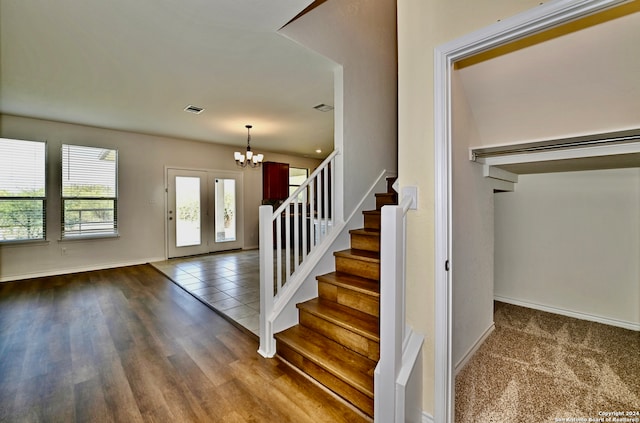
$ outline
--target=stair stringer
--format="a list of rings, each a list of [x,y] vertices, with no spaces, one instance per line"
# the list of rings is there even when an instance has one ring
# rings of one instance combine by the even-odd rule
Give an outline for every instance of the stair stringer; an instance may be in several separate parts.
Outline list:
[[[319,254],[310,262],[308,267],[298,269],[293,278],[287,283],[289,289],[278,298],[271,315],[267,317],[271,323],[273,333],[281,332],[299,323],[296,304],[309,300],[318,296],[318,292],[316,276],[334,271],[336,263],[332,252],[349,248],[350,242],[350,230],[362,227],[362,212],[366,210],[375,209],[375,192],[386,191],[386,177],[397,176],[383,170],[353,211],[339,229],[335,227],[332,233],[333,238],[329,238]],[[312,259],[308,256],[307,260]]]

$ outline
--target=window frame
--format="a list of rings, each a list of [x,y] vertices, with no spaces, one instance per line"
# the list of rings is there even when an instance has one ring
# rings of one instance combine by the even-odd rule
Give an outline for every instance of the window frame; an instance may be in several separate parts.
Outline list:
[[[14,239],[4,239],[0,238],[0,245],[7,245],[25,243],[38,243],[47,241],[47,193],[48,171],[48,148],[46,141],[39,141],[0,137],[0,142],[3,140],[26,143],[41,144],[42,149],[38,151],[32,150],[38,154],[42,153],[42,195],[0,195],[0,203],[14,201],[41,201],[41,206],[40,219],[42,223],[42,229],[41,236],[35,237],[20,238]],[[20,228],[20,226],[14,226],[12,229]],[[0,235],[3,229],[0,228]],[[13,153],[17,152],[14,149]]]
[[[309,169],[307,168],[299,167],[295,167],[289,166],[289,173],[288,177],[289,185],[289,196],[290,196],[303,184],[292,184],[291,181],[292,176],[291,175],[291,171],[294,170],[304,170],[306,174],[306,176],[303,182],[307,180],[309,177]]]
[[[60,165],[61,173],[60,182],[61,216],[60,239],[64,241],[94,239],[107,238],[115,238],[119,237],[118,213],[119,193],[119,153],[118,149],[112,148],[78,144],[63,143],[61,146],[61,156]],[[70,171],[65,166],[65,155],[64,151],[65,147],[78,147],[84,149],[101,150],[114,153],[114,192],[113,196],[88,195],[78,196],[65,196],[65,188],[64,177],[65,171]],[[113,211],[113,227],[106,230],[97,229],[91,230],[86,230],[84,234],[82,229],[75,231],[66,230],[67,221],[66,223],[67,216],[66,209],[67,201],[113,201],[113,208],[103,209]],[[96,211],[99,209],[86,209],[86,211]],[[82,225],[82,218],[78,224]],[[104,222],[92,222],[98,224]]]

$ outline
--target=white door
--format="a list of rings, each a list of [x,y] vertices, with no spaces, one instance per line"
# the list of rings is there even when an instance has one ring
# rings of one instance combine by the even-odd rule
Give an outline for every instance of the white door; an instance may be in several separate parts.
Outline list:
[[[208,205],[207,196],[207,172],[172,169],[168,169],[168,254],[169,258],[208,253],[207,238],[207,224],[206,213]]]
[[[240,248],[243,246],[242,213],[242,174],[238,172],[222,172],[176,169],[167,169],[167,181],[168,257],[172,258]]]

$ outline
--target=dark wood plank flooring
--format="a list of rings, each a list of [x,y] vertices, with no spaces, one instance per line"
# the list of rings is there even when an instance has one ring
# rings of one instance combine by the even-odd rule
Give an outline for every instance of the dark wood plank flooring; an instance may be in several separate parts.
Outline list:
[[[366,420],[278,360],[263,358],[257,354],[258,340],[234,326],[188,294],[150,266],[146,265],[12,282],[0,284],[0,422],[147,422],[357,422]]]

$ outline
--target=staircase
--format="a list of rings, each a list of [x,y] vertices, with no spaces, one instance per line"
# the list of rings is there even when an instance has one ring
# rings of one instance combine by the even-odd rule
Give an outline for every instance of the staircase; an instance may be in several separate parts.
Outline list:
[[[319,297],[297,304],[299,315],[299,324],[275,335],[277,356],[292,365],[344,399],[368,416],[373,417],[374,403],[374,372],[380,353],[379,311],[380,307],[380,222],[382,205],[397,204],[397,194],[391,186],[396,178],[387,178],[387,193],[376,194],[376,210],[364,211],[364,228],[350,231],[351,249],[334,252],[336,271],[317,277]]]

